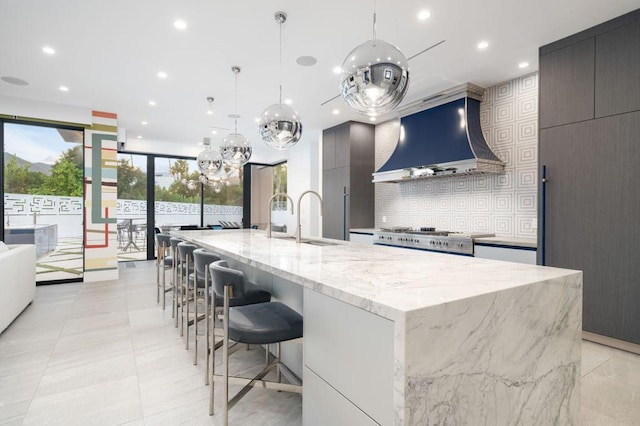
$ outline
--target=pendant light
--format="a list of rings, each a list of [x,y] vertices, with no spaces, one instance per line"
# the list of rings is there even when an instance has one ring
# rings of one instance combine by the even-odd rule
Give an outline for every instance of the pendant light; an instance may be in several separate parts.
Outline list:
[[[302,135],[302,125],[300,117],[295,110],[282,102],[282,24],[287,20],[287,14],[284,12],[277,12],[273,15],[280,26],[280,72],[279,103],[271,105],[262,112],[259,124],[259,129],[261,137],[269,147],[279,150],[284,150],[293,147],[300,139]]]
[[[229,117],[234,118],[234,132],[229,134],[223,138],[220,148],[220,153],[224,162],[235,168],[239,168],[243,165],[250,159],[252,152],[252,148],[248,139],[237,131],[237,120],[240,117],[237,112],[237,85],[238,75],[242,69],[238,66],[232,66],[231,69],[235,76],[235,113]]]
[[[349,53],[343,63],[340,85],[341,95],[348,106],[356,112],[373,117],[390,111],[397,107],[406,94],[409,83],[408,61],[400,50],[395,46],[385,41],[376,39],[376,14],[374,1],[373,28],[373,39],[358,46]]]
[[[210,138],[203,138],[203,144],[206,149],[199,153],[196,160],[201,174],[201,181],[203,176],[207,179],[213,179],[221,171],[223,164],[222,156],[216,151],[211,149],[210,142]]]

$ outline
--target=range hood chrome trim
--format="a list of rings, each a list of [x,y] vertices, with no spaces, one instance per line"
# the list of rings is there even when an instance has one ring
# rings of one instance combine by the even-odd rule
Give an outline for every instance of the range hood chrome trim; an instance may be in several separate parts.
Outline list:
[[[454,176],[462,176],[504,173],[504,163],[490,160],[473,159],[439,164],[440,165],[430,165],[418,166],[410,168],[374,173],[372,183],[397,183],[420,179],[439,178]]]
[[[457,101],[464,98],[464,114],[466,137],[466,142],[473,158],[441,162],[437,164],[420,164],[420,158],[411,158],[411,167],[405,167],[394,170],[386,170],[373,173],[372,183],[390,182],[395,183],[418,179],[439,178],[453,176],[505,173],[505,164],[491,150],[483,137],[479,117],[479,102],[483,99],[484,89],[470,83],[466,83],[435,95],[410,104],[402,108],[403,117]],[[474,99],[472,109],[469,104],[469,99]],[[396,150],[389,159],[393,158],[399,148],[397,145]],[[379,170],[383,170],[389,163],[385,163]],[[405,158],[401,155],[393,160]]]

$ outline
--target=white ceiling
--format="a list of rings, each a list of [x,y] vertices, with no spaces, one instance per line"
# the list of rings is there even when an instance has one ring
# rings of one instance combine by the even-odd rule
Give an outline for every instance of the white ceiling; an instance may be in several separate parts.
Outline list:
[[[340,97],[322,107],[321,103],[337,94],[338,78],[332,71],[356,45],[371,38],[374,0],[232,0],[223,2],[212,0],[64,0],[1,0],[0,5],[0,76],[18,77],[31,83],[27,86],[16,86],[0,81],[0,95],[81,106],[117,113],[130,141],[142,136],[144,141],[185,145],[195,154],[201,150],[197,143],[210,136],[216,145],[229,130],[211,134],[211,125],[231,129],[234,121],[227,116],[234,112],[234,77],[230,69],[233,64],[243,67],[238,82],[239,131],[252,140],[255,161],[274,161],[287,155],[267,147],[260,139],[254,118],[278,99],[278,52],[279,28],[272,15],[280,9],[290,16],[283,26],[283,92],[302,116],[304,128],[302,143],[318,136],[321,130],[348,120],[368,121],[365,117],[349,112]],[[465,82],[472,82],[485,87],[538,70],[538,47],[640,7],[639,0],[482,0],[377,0],[377,36],[396,45],[409,57],[443,39],[445,43],[410,61],[411,82],[405,103]],[[318,58],[316,66],[302,67],[294,60],[304,54]],[[417,12],[427,8],[433,16],[423,23],[417,20]],[[185,20],[189,28],[182,32],[172,26],[176,17]],[[207,115],[207,96],[215,97],[213,116]],[[481,39],[490,42],[489,48],[481,52],[475,46]],[[41,50],[46,44],[56,49],[56,54],[48,57]],[[522,60],[531,63],[525,70],[517,67]],[[169,75],[165,81],[156,76],[161,70]],[[71,89],[65,93],[58,90],[61,84]],[[152,98],[158,103],[154,108],[147,104]],[[336,107],[340,115],[331,114]]]

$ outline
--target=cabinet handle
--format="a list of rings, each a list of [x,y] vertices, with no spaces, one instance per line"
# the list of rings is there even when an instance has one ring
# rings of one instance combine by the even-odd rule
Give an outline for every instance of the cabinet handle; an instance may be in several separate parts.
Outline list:
[[[541,222],[539,230],[541,234],[540,243],[540,254],[541,265],[544,266],[546,265],[546,188],[548,180],[547,179],[547,166],[542,164],[541,171],[541,204],[540,208],[541,214]]]

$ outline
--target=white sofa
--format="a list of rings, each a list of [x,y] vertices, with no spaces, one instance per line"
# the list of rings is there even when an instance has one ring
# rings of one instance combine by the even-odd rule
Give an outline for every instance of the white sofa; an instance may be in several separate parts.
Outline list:
[[[36,250],[36,246],[32,244],[26,244],[24,245],[10,245],[8,251],[0,253],[0,332],[4,331],[11,323],[33,300],[35,293],[35,286],[36,280],[35,276]]]

